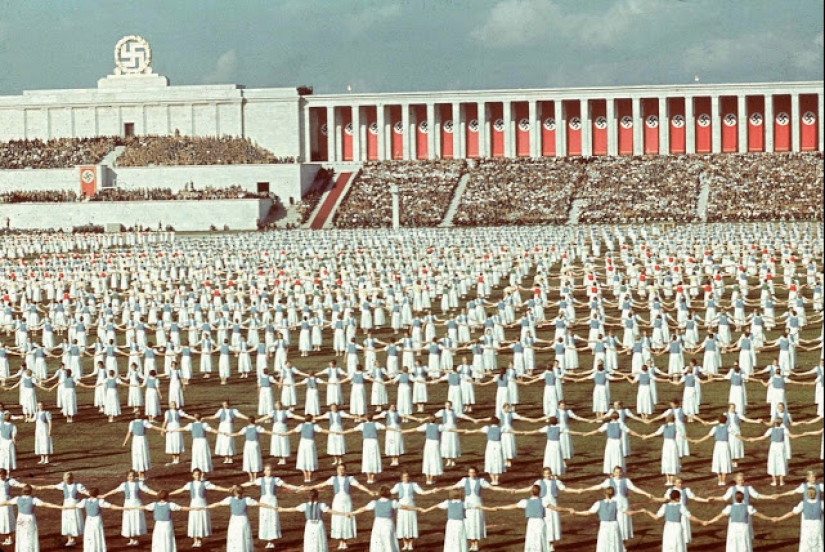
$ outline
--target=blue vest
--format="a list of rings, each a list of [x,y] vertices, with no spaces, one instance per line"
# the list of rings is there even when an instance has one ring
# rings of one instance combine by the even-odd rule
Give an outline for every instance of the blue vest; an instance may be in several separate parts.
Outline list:
[[[599,508],[598,515],[601,522],[613,522],[617,521],[618,511],[618,504],[613,501],[602,500],[599,504]]]
[[[139,487],[140,484],[136,482],[132,483],[127,482],[124,486],[124,496],[126,500],[130,500],[132,498],[136,500],[140,500],[141,496],[141,491]],[[134,485],[134,497],[132,497],[132,492],[130,489],[130,485]]]
[[[735,503],[730,506],[730,510],[729,517],[730,523],[749,523],[750,519],[750,515],[748,511],[748,504],[743,501],[742,503]]]
[[[155,522],[167,522],[171,521],[171,510],[170,503],[160,503],[156,502],[153,507],[153,516]]]
[[[375,501],[374,516],[377,518],[392,519],[394,512],[393,503],[389,500],[383,499]]]
[[[621,430],[621,425],[617,422],[607,422],[606,434],[608,439],[620,439],[622,435]]]
[[[238,498],[233,496],[230,500],[230,511],[232,516],[246,516],[247,512],[247,506],[246,502],[244,498]]]
[[[257,442],[259,439],[258,431],[256,426],[249,426],[244,429],[245,437],[246,442]]]
[[[33,497],[29,496],[22,495],[17,498],[17,503],[18,513],[21,515],[30,515],[34,512],[34,508]]]
[[[773,443],[784,443],[785,431],[783,427],[771,427],[770,441]]]
[[[729,438],[728,427],[725,425],[718,425],[714,428],[715,432],[715,442],[727,442]]]
[[[321,521],[321,514],[320,503],[314,502],[306,503],[305,513],[305,517],[307,521]]]
[[[90,499],[86,499],[85,506],[85,510],[87,517],[98,517],[101,512],[101,508],[98,500],[89,498]]]
[[[314,424],[305,422],[300,425],[301,427],[300,434],[302,439],[314,439],[315,431]]]
[[[545,512],[545,508],[540,498],[529,498],[525,506],[525,517],[529,519],[539,519],[544,518]]]
[[[145,436],[145,427],[142,420],[133,420],[131,423],[131,430],[134,437],[141,437]]]
[[[378,434],[375,422],[369,421],[367,422],[363,422],[362,427],[362,435],[364,439],[378,439]]]
[[[205,430],[202,422],[193,422],[190,429],[193,439],[204,438],[205,436]]]
[[[448,503],[447,512],[447,516],[448,520],[456,520],[463,521],[465,518],[465,506],[463,501],[455,500],[449,500]]]
[[[350,476],[343,476],[343,483],[339,483],[339,477],[335,476],[333,479],[333,490],[336,495],[342,492],[346,494],[350,494]]]
[[[803,501],[802,516],[804,520],[811,521],[815,521],[820,519],[821,515],[821,502],[818,500],[811,501],[806,497]]]
[[[501,436],[502,432],[500,426],[488,426],[487,433],[487,437],[488,441],[493,442],[501,442]]]
[[[560,440],[561,430],[560,426],[548,426],[547,431],[547,440],[557,442]],[[609,433],[609,427],[608,430]]]
[[[430,423],[426,423],[426,440],[432,440],[439,441],[441,432],[439,428],[438,424]]]
[[[682,517],[681,509],[683,505],[680,503],[669,503],[665,505],[665,513],[664,517],[666,522],[670,522],[681,523]]]
[[[205,485],[203,481],[191,481],[189,485],[190,497],[192,500],[197,498],[201,499],[205,499],[206,494],[206,490]]]

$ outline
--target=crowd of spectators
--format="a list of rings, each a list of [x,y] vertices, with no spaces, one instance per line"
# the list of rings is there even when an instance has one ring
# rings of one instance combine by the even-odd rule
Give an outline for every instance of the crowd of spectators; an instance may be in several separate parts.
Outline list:
[[[105,156],[109,152],[122,142],[118,137],[96,137],[94,138],[67,138],[47,140],[14,140],[7,142],[0,142],[0,169],[6,170],[23,169],[54,169],[71,168],[77,165],[91,165],[99,163]]]
[[[735,220],[753,221],[790,220],[800,221],[823,220],[823,156],[821,152],[806,152],[802,153],[753,153],[714,155],[709,158],[705,175],[711,185],[707,216],[708,222],[714,222]]]
[[[214,200],[267,198],[272,196],[266,193],[257,193],[244,190],[240,185],[234,185],[224,188],[219,188],[208,186],[201,189],[196,189],[190,184],[186,188],[175,191],[169,188],[105,188],[98,190],[96,194],[90,197],[68,190],[16,191],[0,192],[0,203],[61,203],[87,201],[93,202],[120,201],[173,200]]]
[[[318,172],[308,192],[297,202],[295,207],[301,218],[301,224],[306,223],[317,206],[330,183],[333,173],[325,168],[321,168]]]
[[[43,190],[39,191],[8,191],[0,193],[0,203],[43,203],[74,202],[80,200],[78,194],[73,191],[67,190]]]
[[[228,165],[296,163],[297,159],[293,157],[278,157],[246,138],[230,137],[192,137],[175,135],[173,136],[146,136],[132,137],[126,141],[126,148],[117,160],[117,165],[123,167],[187,165]]]
[[[389,186],[396,185],[399,191],[400,207],[400,225],[407,227],[436,227],[445,215],[458,183],[466,168],[464,160],[430,160],[426,161],[400,161],[366,162],[353,184],[347,196],[337,210],[334,222],[337,228],[388,227],[392,226],[392,200]]]
[[[696,210],[700,187],[700,178],[704,165],[701,156],[633,156],[629,157],[591,157],[583,161],[585,177],[575,191],[575,198],[579,203],[579,223],[609,223],[690,222],[696,220]]]
[[[468,184],[452,222],[456,226],[521,225],[540,224],[562,224],[567,221],[573,189],[578,185],[582,177],[582,163],[576,159],[549,158],[535,159],[522,158],[514,159],[495,158],[471,161]]]
[[[88,200],[91,201],[148,201],[189,200],[218,200],[264,198],[270,195],[251,192],[244,190],[240,185],[234,185],[224,188],[217,188],[209,186],[201,189],[195,189],[193,185],[189,185],[184,189],[174,191],[169,188],[141,188],[135,189],[113,188],[104,188]]]

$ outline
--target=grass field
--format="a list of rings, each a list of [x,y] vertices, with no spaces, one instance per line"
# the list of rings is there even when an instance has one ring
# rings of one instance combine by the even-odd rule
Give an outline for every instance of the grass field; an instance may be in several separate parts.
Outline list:
[[[33,452],[33,424],[18,423],[18,470],[12,475],[20,481],[40,485],[59,482],[64,471],[71,470],[79,482],[108,491],[123,481],[130,465],[129,449],[120,447],[131,415],[125,407],[125,391],[120,391],[125,415],[111,425],[92,405],[92,390],[78,389],[79,414],[73,424],[66,424],[55,407],[55,395],[37,391],[54,415],[55,453],[49,466],[39,466]],[[767,443],[746,443],[747,459],[739,464],[751,484],[763,493],[783,492],[803,481],[805,470],[814,469],[821,476],[820,437],[808,437],[794,441],[788,484],[780,490],[770,487],[766,471]],[[254,379],[242,380],[234,376],[227,386],[220,386],[216,377],[206,380],[196,379],[186,390],[186,412],[212,415],[226,398],[244,413],[254,414],[258,405]],[[602,481],[601,469],[604,437],[574,438],[576,454],[563,481],[572,488],[593,485]],[[659,474],[660,440],[641,441],[633,437],[633,455],[628,458],[628,475],[637,485],[658,496],[664,492],[663,477]],[[501,477],[502,486],[522,488],[539,478],[545,442],[541,437],[518,437],[519,453],[513,468]],[[179,466],[166,466],[162,434],[149,432],[153,465],[146,482],[153,489],[176,489],[190,479],[188,468],[190,438],[186,438],[187,453]],[[488,514],[488,538],[480,544],[483,550],[521,550],[525,524],[522,511]],[[698,445],[691,445],[692,456],[683,459],[683,476],[688,486],[701,497],[722,494],[710,469],[712,441]],[[796,518],[780,524],[755,521],[755,550],[796,550],[800,521]],[[562,517],[564,539],[556,545],[557,550],[594,550],[597,524],[595,518]],[[420,475],[423,434],[405,435],[408,453],[399,468],[389,468],[387,459],[373,489],[396,482],[402,469],[409,469],[422,487],[425,479]],[[437,485],[452,484],[465,474],[469,466],[483,467],[484,435],[462,436],[462,456],[457,467],[446,470]],[[628,550],[660,550],[663,523],[638,515],[634,520],[636,537],[628,543]],[[417,544],[417,550],[441,550],[445,516],[442,511],[419,517],[422,535]],[[43,509],[38,510],[42,551],[62,548],[64,540],[60,535],[60,512]],[[722,522],[707,528],[694,525],[692,550],[723,550],[726,527]],[[729,386],[725,382],[704,385],[701,416],[710,420],[725,408]],[[791,413],[797,421],[815,417],[812,387],[791,386],[788,393]],[[282,514],[284,537],[278,544],[278,550],[301,550],[303,533],[303,514]],[[591,417],[591,384],[565,384],[565,395],[569,406],[580,416]],[[217,461],[210,480],[223,486],[247,481],[238,456],[234,465],[226,466]],[[520,414],[535,417],[541,416],[542,384],[521,388]],[[120,535],[120,514],[110,511],[103,513],[110,551],[132,550]],[[214,537],[206,541],[202,550],[224,550],[228,513],[223,508],[213,513]],[[289,357],[301,371],[322,369],[332,356],[328,334],[324,351],[302,359],[294,351]],[[768,417],[764,388],[756,382],[748,383],[749,417]],[[763,513],[772,517],[789,511],[799,500],[795,497],[754,504]],[[492,416],[495,387],[476,387],[478,405],[474,416]],[[561,495],[560,506],[585,509],[601,496],[598,492],[581,495]],[[350,545],[351,550],[367,550],[372,516],[359,517],[359,538]],[[612,384],[612,396],[634,409],[636,392],[628,383]],[[360,463],[360,438],[350,436],[349,473],[357,476]],[[708,519],[720,512],[724,504],[705,505],[693,502],[690,511],[699,518]],[[681,397],[681,388],[660,383],[658,413],[671,398]],[[189,549],[191,541],[186,538],[186,516],[182,513],[175,517],[179,549]],[[302,484],[301,474],[294,469],[294,458],[276,473],[290,484]],[[323,456],[325,440],[318,439],[322,472],[316,473],[316,482],[333,474],[330,459]],[[445,387],[431,387],[429,411],[434,411],[445,401]],[[524,497],[486,493],[486,505],[505,505]],[[818,353],[800,353],[798,367],[808,369],[818,362]],[[706,435],[708,428],[695,423],[687,427],[692,439]],[[419,506],[428,506],[447,497],[443,494],[418,498]],[[301,497],[288,493],[280,496],[282,506],[295,506]],[[62,498],[58,491],[36,493],[44,500],[58,503]],[[806,327],[802,337],[809,340],[819,335],[820,324]],[[0,394],[6,406],[17,405],[17,391]],[[765,428],[743,424],[747,436],[761,435]],[[638,497],[631,505],[655,510],[658,506]],[[365,504],[369,497],[353,490],[355,507]],[[656,428],[630,421],[630,427],[648,433]],[[551,355],[545,352],[537,355],[537,365],[543,367]],[[573,421],[573,429],[587,431],[597,427]],[[762,353],[757,364],[762,368],[773,353]],[[150,550],[150,538],[143,536],[139,550]],[[391,339],[391,330],[374,332],[379,339]],[[580,353],[583,368],[592,364],[588,354]],[[621,356],[622,370],[629,370],[629,357]],[[332,491],[324,490],[321,498],[329,504]],[[257,536],[257,512],[252,512],[252,523]],[[210,502],[222,499],[223,493],[210,494]],[[729,366],[734,355],[725,355],[723,366]],[[92,359],[84,359],[84,369],[88,373]],[[507,364],[508,355],[501,354],[499,364]],[[265,454],[269,452],[268,436],[263,441]],[[658,357],[659,367],[665,366],[665,357]],[[517,429],[539,427],[523,423]],[[547,339],[549,328],[538,336]],[[120,359],[121,373],[125,367],[125,359]],[[120,505],[122,494],[112,498]],[[293,455],[298,441],[293,437]],[[549,299],[558,300],[556,290]],[[805,432],[819,426],[805,426]],[[576,332],[586,336],[586,328]],[[7,346],[12,338],[3,337]]]

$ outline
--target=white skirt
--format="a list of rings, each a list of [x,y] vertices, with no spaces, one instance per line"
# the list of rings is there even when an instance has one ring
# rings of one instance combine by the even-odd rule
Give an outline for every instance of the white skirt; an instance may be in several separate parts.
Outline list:
[[[785,446],[783,442],[776,443],[771,442],[768,453],[767,470],[768,475],[773,476],[787,476],[787,461],[786,457]]]
[[[268,541],[282,538],[279,513],[275,510],[270,508],[259,508],[258,512],[259,522],[259,530],[258,539]],[[268,494],[262,496],[259,502],[265,504],[276,507],[278,506],[277,497]]]
[[[752,552],[752,542],[750,532],[749,524],[745,523],[733,523],[729,522],[726,540],[725,552]]]
[[[83,511],[76,508],[69,510],[62,510],[61,515],[61,535],[75,537],[82,535],[84,532],[84,526]],[[70,499],[64,499],[63,506],[75,506],[77,501]]]
[[[549,539],[546,524],[544,518],[531,518],[527,520],[527,525],[525,533],[525,539],[524,552],[549,552]]]
[[[622,536],[618,522],[600,522],[598,531],[596,552],[624,552],[625,549],[622,540]]]
[[[662,541],[662,552],[686,552],[687,550],[686,544],[684,538],[683,528],[681,522],[666,522],[664,526]]]
[[[277,435],[277,433],[285,433],[289,430],[286,425],[280,422],[273,424],[272,428],[273,436],[272,434],[270,445],[270,456],[281,458],[288,458],[291,454],[291,450],[289,438],[288,436]]]
[[[378,439],[363,439],[362,454],[361,472],[368,474],[377,474],[382,472],[382,460],[380,451],[380,447]]]
[[[247,515],[239,516],[232,515],[230,518],[227,531],[226,548],[226,552],[254,552],[252,532]]]
[[[417,512],[414,511],[398,509],[397,512],[397,524],[396,533],[398,538],[403,539],[417,539],[419,535],[418,530],[418,519]]]
[[[131,461],[133,469],[138,472],[147,472],[151,467],[150,456],[146,436],[137,436],[133,435],[132,438]]]
[[[678,446],[675,439],[664,439],[661,462],[661,473],[667,475],[675,475],[680,473],[680,460]]]
[[[331,538],[336,539],[354,539],[357,535],[356,518],[344,516],[331,515]],[[345,513],[352,511],[352,501],[350,495],[340,492],[334,496],[331,506],[332,510]]]
[[[405,448],[403,436],[399,431],[385,431],[385,441],[384,454],[389,457],[397,457],[403,455],[405,452]]]
[[[250,473],[260,472],[262,469],[262,461],[260,445],[259,441],[245,441],[243,452],[242,465],[243,471]]]
[[[448,520],[445,527],[444,542],[444,552],[468,552],[467,534],[465,528],[465,524],[464,520]]]
[[[174,529],[172,521],[155,521],[152,536],[152,552],[176,552],[177,550]]]
[[[732,462],[731,458],[730,447],[727,441],[716,441],[714,445],[711,472],[718,474],[727,474],[732,473]]]
[[[299,446],[297,452],[296,465],[296,469],[303,471],[316,471],[318,468],[317,448],[314,440],[301,438],[299,442]]]
[[[191,538],[203,538],[211,536],[212,532],[211,527],[211,518],[209,510],[204,509],[202,510],[190,510],[188,515],[187,536]],[[202,499],[193,499],[190,504],[191,508],[200,507],[204,507],[208,504]]]
[[[121,535],[126,538],[133,538],[147,534],[145,515],[143,510],[124,510],[122,514],[122,528]],[[130,498],[130,500],[124,500],[124,508],[128,508],[137,506],[141,506],[141,502]]]
[[[305,525],[303,545],[303,552],[328,552],[328,548],[327,537],[324,524],[322,521],[307,521]]]
[[[502,447],[502,443],[499,441],[488,441],[485,449],[484,466],[484,471],[489,474],[494,474],[496,475],[504,473],[506,471]]]
[[[87,516],[85,522],[85,531],[83,535],[83,552],[106,552],[107,548],[101,514],[96,516]]]
[[[370,538],[370,552],[399,552],[398,541],[393,520],[392,518],[375,518],[374,521]]]
[[[15,535],[16,537],[14,552],[40,552],[39,541],[39,533],[36,519],[34,515],[26,514],[19,514],[17,519]]]
[[[442,458],[440,452],[440,444],[437,440],[426,439],[422,459],[422,473],[426,475],[435,476],[439,476],[443,474]]]
[[[205,473],[213,472],[212,461],[210,446],[206,438],[193,439],[192,446],[191,470],[198,468]]]

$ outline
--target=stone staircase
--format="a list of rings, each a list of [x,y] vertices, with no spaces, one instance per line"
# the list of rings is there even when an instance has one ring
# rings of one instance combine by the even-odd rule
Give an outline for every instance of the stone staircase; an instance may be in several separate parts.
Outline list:
[[[439,227],[452,227],[452,222],[456,212],[461,202],[461,199],[466,189],[469,179],[469,173],[464,173],[461,177],[456,187],[454,194],[447,211],[439,225]]]

